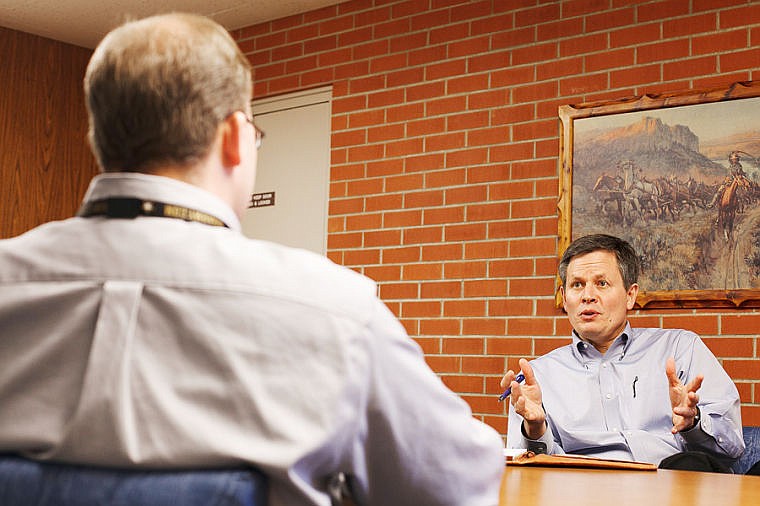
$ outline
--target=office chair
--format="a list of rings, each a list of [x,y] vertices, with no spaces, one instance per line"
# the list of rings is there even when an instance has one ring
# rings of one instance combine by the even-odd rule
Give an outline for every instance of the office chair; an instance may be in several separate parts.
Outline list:
[[[735,474],[745,474],[756,464],[760,463],[760,426],[743,426],[743,434],[745,445],[745,451],[732,467]]]
[[[164,470],[133,470],[101,468],[34,461],[11,455],[0,455],[0,503],[4,506],[224,506],[262,506],[266,504],[267,492],[267,481],[265,475],[254,469],[227,469],[170,471]]]

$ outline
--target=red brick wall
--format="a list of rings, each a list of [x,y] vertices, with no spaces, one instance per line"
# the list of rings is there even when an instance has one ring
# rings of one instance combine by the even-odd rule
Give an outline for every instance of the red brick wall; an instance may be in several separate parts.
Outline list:
[[[554,304],[558,224],[558,106],[569,103],[722,86],[741,80],[760,79],[760,4],[736,0],[679,0],[642,2],[633,0],[512,0],[472,1],[450,0],[356,0],[243,29],[233,33],[255,68],[255,95],[259,97],[331,84],[333,88],[328,257],[378,281],[381,296],[425,351],[428,362],[447,384],[469,402],[476,414],[504,434],[506,430],[505,406],[495,401],[501,374],[523,356],[537,356],[568,342],[569,324]],[[633,324],[685,328],[699,332],[737,383],[742,399],[744,424],[760,424],[760,313],[753,311],[700,310],[635,311]]]

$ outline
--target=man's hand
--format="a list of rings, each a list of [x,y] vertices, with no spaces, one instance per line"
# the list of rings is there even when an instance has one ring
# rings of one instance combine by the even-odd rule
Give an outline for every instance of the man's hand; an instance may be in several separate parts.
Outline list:
[[[514,372],[509,370],[502,379],[500,385],[505,389],[511,385],[510,401],[514,407],[516,413],[522,416],[524,420],[524,429],[527,436],[531,439],[539,439],[544,433],[546,429],[546,415],[543,408],[541,390],[530,365],[526,359],[519,359],[519,365],[526,379],[522,385],[514,380],[516,376]]]
[[[669,383],[669,393],[672,409],[672,417],[673,425],[671,432],[675,434],[681,431],[688,430],[695,426],[695,418],[698,412],[697,407],[699,398],[696,392],[700,388],[704,378],[701,374],[696,376],[689,384],[684,385],[676,373],[675,363],[674,358],[670,357],[666,363],[666,373]]]

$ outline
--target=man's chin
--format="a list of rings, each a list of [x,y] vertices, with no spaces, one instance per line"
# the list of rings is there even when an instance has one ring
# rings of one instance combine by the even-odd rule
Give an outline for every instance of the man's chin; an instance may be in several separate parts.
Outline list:
[[[597,317],[586,318],[578,317],[574,319],[571,323],[578,333],[585,332],[593,333],[594,332],[599,332],[601,329],[601,324],[597,315]]]
[[[600,329],[598,325],[592,324],[588,324],[580,323],[575,329],[577,334],[585,341],[594,343],[599,338],[602,333],[602,329]]]

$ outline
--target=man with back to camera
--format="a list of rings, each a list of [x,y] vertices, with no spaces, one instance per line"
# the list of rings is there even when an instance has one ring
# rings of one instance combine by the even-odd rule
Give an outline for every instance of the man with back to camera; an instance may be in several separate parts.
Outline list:
[[[211,20],[194,15],[170,14],[126,23],[108,34],[95,50],[84,78],[92,148],[104,173],[93,179],[77,218],[46,224],[0,245],[0,450],[43,460],[132,468],[200,468],[253,465],[269,476],[270,505],[327,505],[327,481],[338,472],[348,474],[358,505],[496,505],[504,460],[499,433],[473,418],[469,407],[426,366],[420,350],[376,294],[375,283],[316,254],[243,237],[239,221],[253,188],[261,131],[251,122],[251,72],[247,60],[227,32]]]
[[[519,363],[526,382],[517,383],[514,371],[507,371],[501,382],[503,388],[511,386],[507,447],[526,448],[551,454],[573,453],[615,459],[643,461],[657,464],[669,457],[663,467],[723,470],[744,450],[739,397],[735,385],[700,338],[692,332],[678,329],[632,328],[627,320],[627,311],[633,308],[638,292],[639,257],[627,242],[612,236],[600,234],[577,238],[564,252],[559,265],[563,305],[573,330],[571,343],[529,362],[521,358]]]

